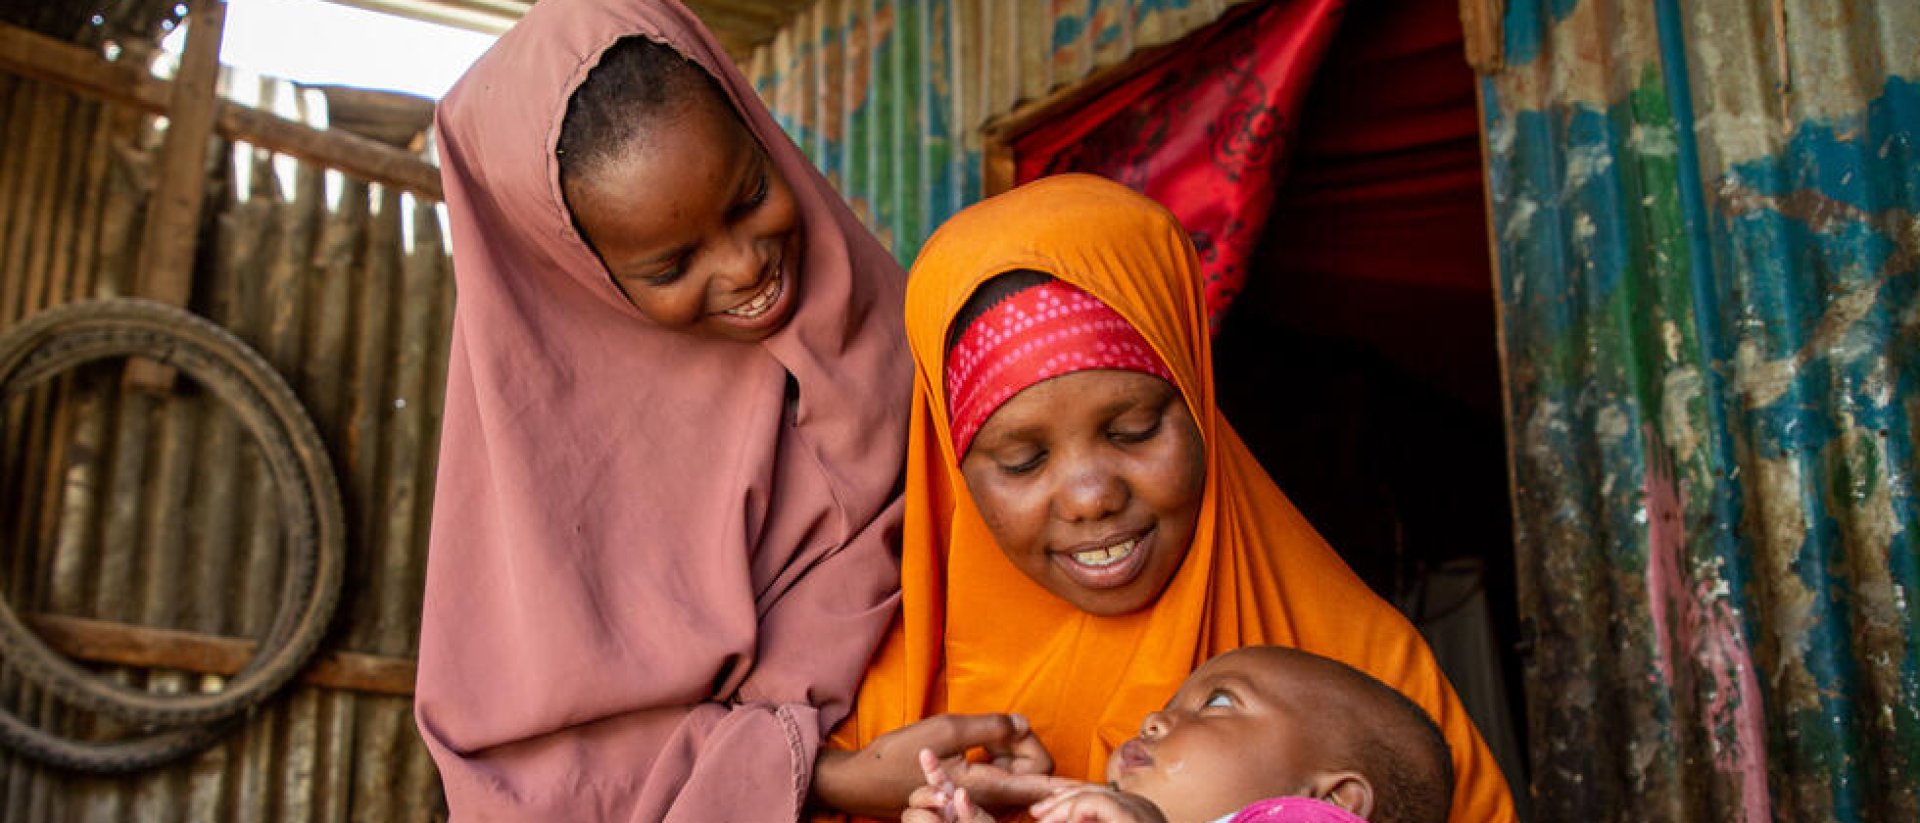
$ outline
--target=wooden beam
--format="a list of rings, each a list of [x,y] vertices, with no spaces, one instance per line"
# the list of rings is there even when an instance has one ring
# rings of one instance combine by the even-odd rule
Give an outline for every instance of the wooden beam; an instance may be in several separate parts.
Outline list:
[[[1463,29],[1464,46],[1467,60],[1477,73],[1484,75],[1499,72],[1504,66],[1503,33],[1503,22],[1505,14],[1505,0],[1460,0],[1460,13]]]
[[[254,108],[223,102],[216,123],[221,133],[266,149],[339,170],[352,176],[407,190],[432,200],[443,200],[439,168],[413,155],[374,140],[344,131],[321,130]]]
[[[339,170],[353,176],[411,191],[428,199],[443,200],[438,168],[409,153],[348,132],[321,130],[256,109],[221,100],[216,103],[215,128],[224,136]],[[172,84],[130,64],[108,61],[88,49],[0,22],[0,69],[115,103],[134,106],[153,113],[165,114],[170,103]]]
[[[259,648],[256,641],[51,614],[29,616],[28,622],[49,646],[67,657],[88,662],[144,668],[165,669],[228,676],[236,675]],[[317,653],[297,679],[309,686],[375,694],[409,696],[413,692],[416,664],[412,659],[339,651]]]

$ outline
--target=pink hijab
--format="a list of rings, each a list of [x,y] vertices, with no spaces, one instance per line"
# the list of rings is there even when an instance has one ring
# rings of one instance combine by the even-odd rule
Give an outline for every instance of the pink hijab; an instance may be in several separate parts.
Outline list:
[[[822,734],[845,716],[859,677],[897,605],[898,496],[911,374],[902,332],[903,273],[769,116],[745,79],[691,13],[672,0],[544,0],[492,48],[441,103],[438,124],[458,286],[420,644],[416,721],[441,773],[454,823],[488,820],[796,820]],[[609,45],[633,33],[664,41],[709,70],[790,183],[803,215],[806,247],[791,324],[760,345],[704,341],[655,328],[623,299],[567,217],[553,153],[568,98]]]

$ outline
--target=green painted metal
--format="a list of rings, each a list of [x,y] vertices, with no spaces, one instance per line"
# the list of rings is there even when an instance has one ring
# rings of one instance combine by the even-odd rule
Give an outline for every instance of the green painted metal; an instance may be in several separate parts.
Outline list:
[[[1920,574],[1913,472],[1920,384],[1920,7],[1909,0],[1851,2],[1517,0],[1505,9],[1504,68],[1482,82],[1506,374],[1522,607],[1533,638],[1527,669],[1536,812],[1541,820],[1904,821],[1920,819],[1920,622],[1911,598]]]

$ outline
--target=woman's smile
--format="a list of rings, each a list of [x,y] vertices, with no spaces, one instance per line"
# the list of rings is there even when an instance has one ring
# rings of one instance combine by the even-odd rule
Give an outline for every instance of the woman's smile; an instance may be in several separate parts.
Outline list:
[[[1080,585],[1090,589],[1105,589],[1121,587],[1133,582],[1145,568],[1152,554],[1154,528],[1148,527],[1143,531],[1058,551],[1051,556],[1064,572]]]

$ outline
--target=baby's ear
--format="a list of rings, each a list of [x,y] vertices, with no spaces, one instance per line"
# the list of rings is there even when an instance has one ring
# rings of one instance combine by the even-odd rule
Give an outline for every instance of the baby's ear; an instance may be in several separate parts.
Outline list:
[[[1363,775],[1356,771],[1324,772],[1314,780],[1311,791],[1313,797],[1341,807],[1363,819],[1371,819],[1374,811],[1375,796],[1373,788]]]

